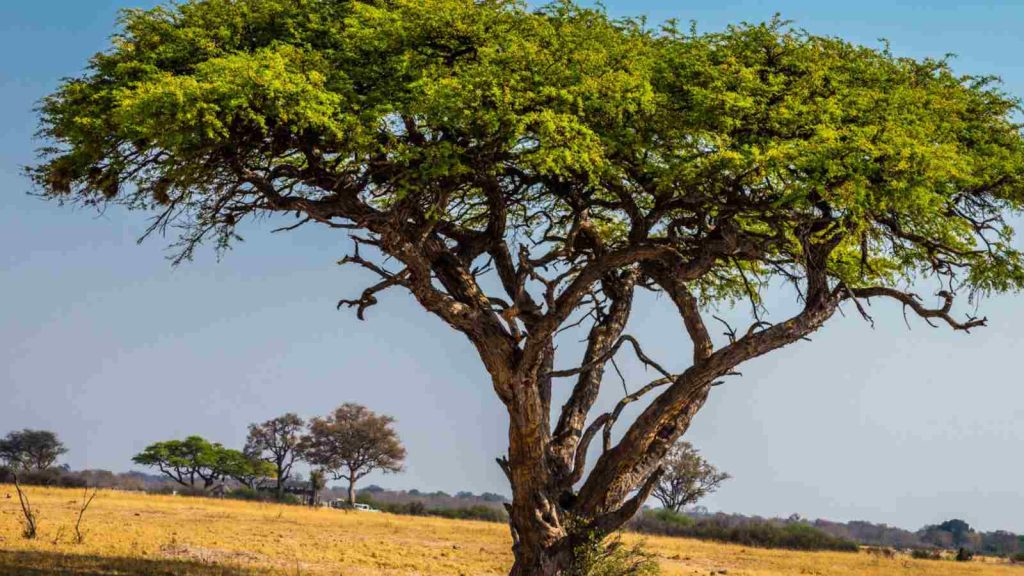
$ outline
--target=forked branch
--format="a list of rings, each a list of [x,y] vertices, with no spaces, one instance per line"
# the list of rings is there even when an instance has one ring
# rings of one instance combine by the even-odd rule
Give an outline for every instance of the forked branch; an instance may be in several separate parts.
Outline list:
[[[936,326],[929,320],[934,319],[942,320],[955,330],[968,332],[974,328],[987,325],[987,318],[968,317],[966,321],[959,321],[950,314],[954,301],[954,295],[948,291],[942,290],[936,295],[943,299],[943,305],[938,308],[929,308],[923,305],[917,295],[886,287],[865,287],[863,288],[853,288],[848,291],[847,297],[857,298],[885,297],[894,299],[902,303],[905,309],[909,308],[931,325]]]

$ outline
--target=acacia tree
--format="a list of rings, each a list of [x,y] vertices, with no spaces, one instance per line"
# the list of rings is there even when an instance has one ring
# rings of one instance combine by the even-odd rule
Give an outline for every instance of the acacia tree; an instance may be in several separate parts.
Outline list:
[[[56,434],[50,431],[25,429],[20,431],[11,431],[7,436],[0,440],[0,459],[15,470],[29,470],[40,471],[45,470],[53,466],[57,459],[68,451]]]
[[[663,459],[662,466],[663,474],[653,490],[652,496],[661,502],[664,508],[677,512],[686,506],[695,503],[705,496],[715,491],[723,482],[731,477],[728,473],[722,472],[705,460],[689,442],[677,441],[675,445],[669,450]]]
[[[275,475],[276,469],[273,464],[243,451],[220,447],[216,454],[215,468],[223,477],[232,479],[249,489],[256,490],[262,481]]]
[[[908,313],[966,332],[986,320],[953,315],[956,298],[1021,288],[1024,266],[1004,217],[1024,204],[1024,143],[1013,117],[1019,106],[992,78],[956,75],[944,60],[915,60],[792,29],[778,21],[705,34],[620,19],[562,2],[534,11],[513,0],[330,1],[310,0],[192,0],[147,11],[126,11],[112,48],[92,58],[85,74],[65,81],[42,105],[42,133],[52,144],[30,173],[45,198],[80,205],[117,205],[154,214],[150,233],[175,232],[174,260],[187,260],[204,240],[227,249],[250,221],[276,217],[284,232],[308,224],[351,234],[354,250],[342,259],[374,278],[358,298],[341,301],[363,317],[383,290],[400,289],[470,341],[509,415],[509,454],[500,461],[511,483],[515,574],[558,574],[571,566],[576,545],[621,526],[646,500],[659,480],[662,459],[719,383],[746,361],[808,337],[844,306],[868,319],[868,300],[892,300]],[[691,343],[668,361],[652,359],[626,328],[637,292],[662,293]],[[635,384],[613,411],[592,415],[607,365],[625,346],[659,374],[657,380]],[[712,340],[706,321],[715,306],[750,302],[750,325],[730,327],[728,340]],[[576,325],[586,333],[582,358],[555,352]],[[643,401],[638,417],[612,433],[627,404]],[[567,379],[567,388],[564,403],[552,400],[554,382]]]
[[[304,459],[323,474],[330,474],[335,480],[344,479],[348,480],[348,498],[351,505],[356,503],[356,482],[373,471],[394,472],[401,471],[406,452],[393,428],[394,418],[376,414],[363,406],[352,403],[345,403],[325,418],[314,418],[310,421],[308,434],[302,440],[301,449]]]
[[[264,463],[254,459],[237,450],[226,448],[218,443],[212,443],[199,436],[191,436],[183,440],[173,440],[153,443],[131,459],[134,463],[155,468],[181,485],[193,488],[199,486],[207,490],[226,478],[232,478],[249,487],[254,487],[256,480],[270,475],[273,471]]]
[[[288,413],[265,422],[250,424],[244,453],[260,459],[274,466],[276,482],[276,492],[278,499],[282,499],[284,495],[284,487],[291,474],[292,469],[298,453],[298,448],[306,422],[294,413]]]

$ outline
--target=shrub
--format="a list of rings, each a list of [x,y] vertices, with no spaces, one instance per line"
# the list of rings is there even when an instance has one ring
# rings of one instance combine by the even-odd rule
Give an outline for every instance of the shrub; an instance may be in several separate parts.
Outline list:
[[[654,555],[645,551],[639,543],[628,547],[616,536],[611,539],[603,541],[595,537],[591,538],[574,548],[574,563],[567,572],[567,576],[653,576],[660,573],[659,565]]]
[[[637,532],[660,535],[685,537],[734,543],[750,546],[799,550],[829,550],[855,552],[860,549],[855,542],[833,536],[821,530],[802,522],[786,522],[775,520],[743,519],[722,515],[695,518],[661,509],[654,511],[647,511],[630,522],[629,528]]]
[[[364,503],[383,511],[395,514],[418,516],[432,516],[456,519],[478,520],[496,522],[508,522],[508,517],[504,510],[482,505],[477,505],[465,507],[443,508],[428,508],[423,502],[415,501],[404,503],[395,503],[377,502],[364,494],[357,498],[360,503]]]
[[[974,552],[964,547],[960,547],[957,552],[955,559],[959,562],[964,562],[972,560],[974,556]]]
[[[284,494],[279,499],[276,493],[256,490],[246,487],[241,487],[225,493],[225,497],[232,499],[260,502],[277,503],[296,505],[303,504],[303,500],[299,497],[293,494]]]
[[[1010,561],[1015,564],[1019,563],[1024,564],[1024,552],[1019,552],[1010,556]]]

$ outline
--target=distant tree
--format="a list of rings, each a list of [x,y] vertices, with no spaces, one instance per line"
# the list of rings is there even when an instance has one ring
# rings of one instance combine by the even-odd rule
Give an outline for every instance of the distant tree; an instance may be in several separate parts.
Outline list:
[[[388,416],[378,415],[361,405],[346,402],[325,418],[315,418],[310,422],[308,435],[303,438],[302,452],[306,460],[337,480],[346,479],[349,485],[348,496],[350,505],[356,503],[355,485],[357,481],[373,471],[400,472],[406,452],[393,428],[394,419]]]
[[[25,429],[11,432],[4,438],[0,440],[0,459],[8,466],[16,470],[39,471],[45,470],[51,467],[61,455],[67,453],[67,449],[54,433],[50,431]]]
[[[216,453],[214,467],[222,477],[231,478],[251,489],[256,489],[261,480],[275,476],[277,472],[275,465],[245,452],[221,447],[215,447]]]
[[[291,475],[291,471],[298,454],[298,449],[305,423],[299,416],[293,413],[288,413],[265,422],[250,424],[248,436],[244,451],[248,454],[257,457],[274,466],[276,482],[276,492],[279,499],[283,498],[285,484]]]
[[[968,536],[974,531],[966,521],[959,519],[952,519],[943,522],[937,526],[937,529],[951,534],[954,547],[962,547],[968,543]]]
[[[669,451],[663,461],[664,472],[653,490],[653,496],[660,501],[665,508],[677,512],[685,506],[692,504],[716,490],[722,482],[730,478],[729,474],[720,471],[701,457],[699,453],[689,442],[679,441]]]
[[[157,468],[161,472],[182,485],[194,488],[200,485],[203,489],[208,489],[227,476],[227,472],[237,463],[232,455],[225,454],[224,449],[220,444],[210,442],[199,436],[191,436],[183,440],[173,440],[155,443],[147,447],[132,459],[134,463]]]

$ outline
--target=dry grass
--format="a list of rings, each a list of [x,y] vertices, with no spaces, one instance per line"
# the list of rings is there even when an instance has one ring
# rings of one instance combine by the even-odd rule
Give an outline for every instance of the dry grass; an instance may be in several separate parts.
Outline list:
[[[101,491],[83,520],[84,542],[76,544],[72,530],[83,496],[82,491],[28,487],[39,516],[39,539],[23,540],[13,487],[0,486],[0,576],[58,574],[97,576],[156,574],[201,576],[282,575],[504,575],[511,561],[507,528],[499,524],[351,512],[254,503]],[[921,561],[902,557],[888,559],[866,554],[772,551],[681,539],[646,537],[646,547],[661,558],[665,574],[723,574],[749,576],[834,575],[1024,576],[1024,568],[990,562]]]

